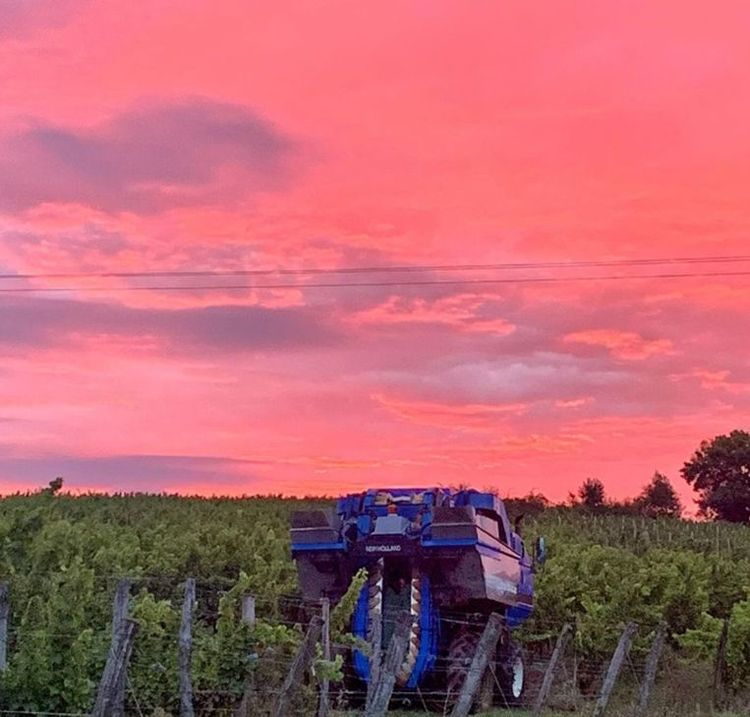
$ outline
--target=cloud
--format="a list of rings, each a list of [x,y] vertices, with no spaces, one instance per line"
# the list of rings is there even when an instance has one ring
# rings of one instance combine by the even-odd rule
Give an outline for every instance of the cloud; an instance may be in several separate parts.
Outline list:
[[[671,355],[675,353],[672,341],[665,339],[647,340],[635,332],[604,329],[578,331],[568,334],[562,339],[567,343],[577,343],[607,349],[614,357],[628,361],[640,361],[654,356],[665,355]]]
[[[593,439],[585,433],[580,432],[572,433],[564,430],[554,433],[512,433],[480,445],[466,446],[449,446],[443,449],[446,456],[455,458],[461,456],[465,460],[470,459],[477,462],[481,468],[503,468],[507,466],[505,462],[509,456],[518,456],[523,457],[532,454],[567,454],[574,453],[584,446],[592,443]]]
[[[493,316],[492,305],[498,303],[498,296],[486,296],[474,293],[462,293],[432,300],[421,298],[411,298],[391,296],[381,304],[357,313],[351,319],[357,323],[384,325],[397,324],[433,324],[449,326],[468,333],[485,333],[503,336],[513,333],[517,326],[501,317]]]
[[[179,489],[184,492],[187,485],[200,485],[202,494],[208,493],[219,484],[230,485],[234,494],[254,491],[255,479],[251,471],[252,465],[245,461],[221,457],[145,455],[82,456],[60,455],[31,457],[25,456],[10,456],[6,454],[0,460],[0,493],[15,490],[27,490],[45,486],[56,476],[63,476],[67,490],[127,491],[153,491],[156,476],[160,490],[166,491]]]
[[[535,352],[522,358],[501,356],[455,355],[435,357],[412,349],[414,365],[395,367],[391,370],[371,372],[371,382],[399,395],[406,393],[420,400],[446,402],[456,404],[512,404],[556,400],[572,400],[580,398],[582,394],[593,391],[610,395],[611,406],[617,400],[624,400],[625,389],[632,380],[631,375],[598,361],[549,352]]]
[[[64,272],[65,266],[72,263],[80,271],[88,264],[96,269],[114,259],[131,246],[127,239],[122,233],[108,230],[90,223],[76,231],[56,234],[52,232],[8,231],[0,231],[0,256],[13,263],[19,258],[28,266],[40,265],[52,267],[51,273]]]
[[[0,5],[0,41],[14,39],[23,38],[37,29],[62,25],[70,18],[77,6],[85,5],[88,0],[1,0]]]
[[[156,338],[174,352],[215,351],[239,352],[243,351],[293,349],[306,346],[320,346],[338,343],[342,337],[325,319],[311,309],[302,307],[268,308],[257,306],[230,305],[185,309],[150,309],[134,308],[100,302],[81,302],[67,299],[13,298],[0,306],[0,343],[10,347],[36,347],[62,344],[88,336],[128,336],[144,342]]]
[[[197,98],[169,102],[153,103],[122,113],[108,122],[89,129],[56,126],[48,122],[37,121],[0,141],[0,208],[11,211],[23,210],[45,202],[82,203],[106,211],[152,212],[173,207],[234,200],[251,193],[278,190],[289,182],[294,143],[266,120],[247,107]]]
[[[702,389],[709,390],[722,390],[732,394],[737,394],[750,393],[750,382],[739,382],[730,380],[731,374],[729,370],[694,369],[688,372],[672,374],[668,377],[673,381],[678,381],[692,380],[697,381]]]
[[[566,400],[556,400],[554,403],[555,407],[565,409],[577,409],[591,404],[596,400],[592,397],[583,397],[579,398]]]
[[[510,417],[522,415],[530,407],[523,403],[489,404],[453,404],[430,401],[405,400],[380,394],[372,397],[386,409],[400,418],[410,422],[459,430],[474,429],[492,429]]]

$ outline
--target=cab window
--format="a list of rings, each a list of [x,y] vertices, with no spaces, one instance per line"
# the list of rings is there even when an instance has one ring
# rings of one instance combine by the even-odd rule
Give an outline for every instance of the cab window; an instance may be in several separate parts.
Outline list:
[[[494,538],[508,545],[508,538],[505,532],[503,524],[498,518],[497,514],[493,511],[481,508],[477,510],[477,522],[480,529]]]

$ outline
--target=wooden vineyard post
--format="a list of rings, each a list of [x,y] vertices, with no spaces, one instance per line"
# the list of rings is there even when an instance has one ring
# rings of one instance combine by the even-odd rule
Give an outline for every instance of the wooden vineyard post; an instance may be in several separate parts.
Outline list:
[[[396,624],[379,675],[377,683],[373,688],[371,700],[365,711],[365,717],[381,717],[386,714],[396,681],[396,674],[403,662],[408,644],[413,615],[405,611],[400,613],[396,619]]]
[[[452,710],[451,717],[467,717],[471,709],[476,693],[491,657],[494,653],[503,627],[503,619],[498,613],[493,613],[489,618],[487,624],[481,637],[467,675],[462,686],[459,697]]]
[[[725,618],[722,629],[715,659],[713,689],[713,698],[714,706],[718,708],[723,706],[725,695],[726,655],[728,638],[729,622],[729,618]]]
[[[110,650],[114,650],[116,646],[116,637],[121,630],[124,623],[128,616],[130,592],[131,585],[129,579],[122,579],[117,582],[113,604],[112,633],[112,641]],[[113,717],[123,717],[124,711],[126,688],[126,672],[124,672],[115,689],[115,694],[112,705],[112,713]]]
[[[605,713],[624,661],[628,654],[634,637],[637,631],[637,624],[632,622],[627,624],[621,635],[608,667],[607,672],[601,690],[600,695],[595,705],[593,717],[602,717]]]
[[[134,620],[125,618],[118,631],[113,637],[113,643],[109,653],[97,692],[96,700],[92,713],[92,717],[113,717],[117,714],[119,695],[119,686],[125,684],[127,667],[138,626]]]
[[[372,615],[371,622],[370,649],[371,649],[370,664],[370,673],[367,686],[366,705],[367,710],[371,704],[375,687],[379,681],[382,664],[382,613],[377,612]]]
[[[3,581],[0,585],[0,672],[4,672],[7,667],[7,648],[8,634],[9,612],[9,584]]]
[[[321,634],[322,620],[320,616],[314,615],[311,620],[302,642],[293,660],[288,674],[281,688],[273,713],[274,717],[288,717],[289,712],[289,703],[293,690],[301,682],[305,672],[309,667],[312,661],[316,645]]]
[[[194,717],[193,698],[191,675],[192,643],[192,623],[196,600],[196,584],[194,578],[188,578],[185,584],[184,596],[179,635],[179,678],[180,700],[180,717]]]
[[[322,636],[323,659],[327,661],[331,660],[330,621],[330,598],[322,598],[321,602]],[[324,678],[321,684],[318,717],[328,717],[330,708],[329,701],[329,678]]]
[[[244,684],[243,695],[239,705],[235,712],[236,717],[249,717],[252,697],[254,690],[254,676],[252,670],[248,670]],[[256,600],[253,594],[248,593],[242,596],[241,607],[241,615],[242,623],[253,629],[256,624]]]
[[[665,642],[667,629],[666,624],[662,623],[657,630],[649,653],[647,659],[643,681],[641,685],[639,696],[639,702],[635,713],[635,717],[645,717],[648,707],[651,691],[655,682],[657,667]]]
[[[553,653],[547,666],[543,680],[533,708],[533,714],[536,716],[540,715],[548,699],[554,680],[555,675],[559,661],[563,654],[572,635],[573,630],[571,624],[566,623],[563,627],[558,637]]]
[[[255,626],[256,620],[256,607],[255,596],[251,594],[245,594],[242,599],[242,622],[252,628]]]

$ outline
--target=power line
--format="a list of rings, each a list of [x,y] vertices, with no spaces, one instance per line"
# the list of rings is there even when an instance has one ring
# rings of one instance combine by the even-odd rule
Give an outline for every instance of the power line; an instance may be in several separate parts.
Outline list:
[[[450,286],[532,284],[551,284],[585,282],[605,282],[643,280],[662,280],[731,277],[743,277],[750,276],[750,271],[718,271],[676,273],[595,275],[470,279],[448,279],[388,281],[334,282],[238,284],[168,285],[147,285],[116,287],[110,286],[23,287],[0,287],[0,293],[10,294],[16,293],[107,292],[111,293],[130,292],[161,291],[227,291],[264,289],[275,290],[332,289],[406,287]]]
[[[249,276],[300,276],[354,274],[379,274],[396,273],[497,271],[508,270],[560,269],[655,266],[685,264],[743,263],[750,261],[750,255],[724,255],[716,256],[648,258],[640,259],[586,260],[535,262],[415,265],[371,266],[328,268],[293,268],[283,267],[267,269],[186,270],[112,272],[85,272],[0,274],[0,280],[73,279],[104,278],[181,278]]]

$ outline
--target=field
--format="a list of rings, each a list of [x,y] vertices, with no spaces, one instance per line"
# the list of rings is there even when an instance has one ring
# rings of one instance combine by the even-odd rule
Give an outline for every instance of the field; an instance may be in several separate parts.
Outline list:
[[[299,638],[300,607],[294,567],[290,559],[287,526],[290,512],[303,504],[327,504],[319,499],[305,501],[277,498],[211,499],[137,495],[72,497],[63,495],[36,494],[0,499],[0,579],[10,582],[11,611],[7,670],[2,679],[0,710],[84,714],[90,707],[108,648],[112,595],[118,578],[132,579],[132,613],[140,625],[130,669],[129,710],[179,712],[176,643],[182,588],[185,577],[195,577],[199,589],[192,674],[197,708],[204,713],[229,712],[241,694],[248,669],[272,692],[282,677]],[[741,705],[750,679],[750,529],[729,525],[589,514],[555,507],[527,519],[525,536],[546,535],[550,558],[538,578],[538,609],[523,635],[530,659],[542,661],[564,621],[576,625],[572,668],[593,691],[625,621],[633,620],[641,626],[632,653],[632,668],[620,699],[627,704],[656,626],[664,619],[669,627],[669,648],[658,684],[660,705],[681,703],[681,715],[710,709],[711,664],[724,618],[729,619],[728,669],[729,699]],[[239,602],[247,591],[256,594],[259,625],[251,633],[240,621]],[[248,664],[248,652],[258,656]],[[589,701],[575,708],[586,711]]]

